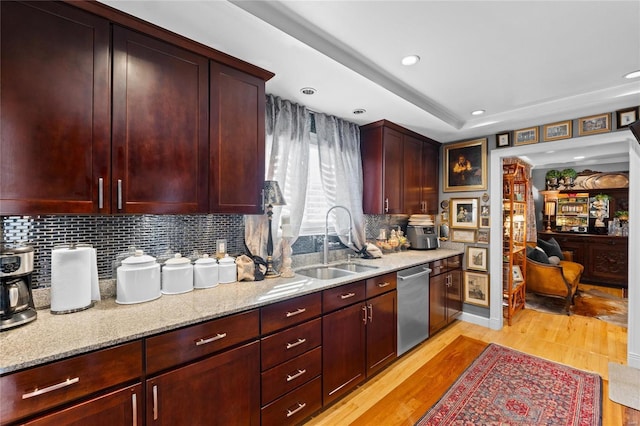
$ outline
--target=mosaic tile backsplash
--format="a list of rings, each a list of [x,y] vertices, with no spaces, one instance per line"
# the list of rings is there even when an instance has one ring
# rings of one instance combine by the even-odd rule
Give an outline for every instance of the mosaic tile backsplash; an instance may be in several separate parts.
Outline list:
[[[73,243],[87,243],[96,248],[98,256],[98,272],[100,280],[114,278],[114,262],[118,256],[128,252],[131,246],[160,259],[168,252],[179,252],[186,256],[190,256],[196,251],[203,253],[215,253],[216,239],[226,239],[228,252],[232,255],[244,253],[244,221],[242,215],[87,215],[0,216],[2,241],[9,243],[22,243],[34,247],[34,265],[33,284],[34,288],[51,286],[51,251],[55,246]],[[366,234],[371,240],[378,234],[379,228],[406,227],[407,216],[373,215],[365,215]],[[301,237],[294,245],[294,255],[317,252],[322,249],[317,243],[317,237]]]

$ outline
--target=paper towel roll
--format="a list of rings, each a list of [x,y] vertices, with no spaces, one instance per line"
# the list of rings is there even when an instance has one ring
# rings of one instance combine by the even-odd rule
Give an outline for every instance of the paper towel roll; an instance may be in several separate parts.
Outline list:
[[[92,300],[100,300],[100,295],[98,282],[97,261],[96,249],[88,247],[53,249],[52,254],[51,281],[51,313],[70,313],[89,308],[92,304]]]

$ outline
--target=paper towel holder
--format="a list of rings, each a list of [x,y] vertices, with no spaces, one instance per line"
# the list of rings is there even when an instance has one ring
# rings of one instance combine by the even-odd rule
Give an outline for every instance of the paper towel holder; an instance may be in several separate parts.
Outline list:
[[[82,248],[93,249],[93,245],[88,243],[75,243],[65,243],[54,246],[52,250],[52,270],[51,299],[51,314],[58,315],[79,312],[90,308],[94,306],[96,300],[100,300],[99,291],[99,286],[97,272],[97,262],[94,249],[93,264],[88,267],[93,269],[92,276],[89,284],[89,291],[90,295],[88,300],[80,305],[73,300],[68,290],[57,290],[54,280],[54,251],[63,250],[75,251]],[[54,298],[57,299],[54,307]]]

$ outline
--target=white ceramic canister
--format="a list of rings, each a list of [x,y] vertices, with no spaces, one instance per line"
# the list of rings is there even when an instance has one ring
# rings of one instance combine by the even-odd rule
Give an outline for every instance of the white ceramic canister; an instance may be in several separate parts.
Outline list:
[[[209,257],[206,253],[203,256],[195,261],[193,269],[194,273],[194,287],[198,289],[209,288],[217,286],[219,278],[219,269],[218,264],[215,258]]]
[[[182,257],[180,253],[176,253],[173,258],[168,259],[164,264],[162,268],[162,294],[178,294],[187,292],[193,290],[193,266],[188,258]]]
[[[235,258],[230,257],[227,253],[223,258],[219,259],[219,283],[232,283],[237,281],[237,268],[235,262]]]
[[[136,250],[134,255],[126,258],[122,262],[121,266],[117,267],[117,277],[116,302],[120,304],[131,304],[140,303],[156,299],[161,296],[161,269],[155,258],[144,254],[142,250]]]

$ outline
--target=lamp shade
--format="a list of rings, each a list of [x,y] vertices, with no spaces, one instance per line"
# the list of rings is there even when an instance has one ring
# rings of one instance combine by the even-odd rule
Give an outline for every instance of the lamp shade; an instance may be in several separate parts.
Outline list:
[[[277,181],[270,181],[268,180],[264,182],[265,204],[268,205],[287,205],[280,189]]]

